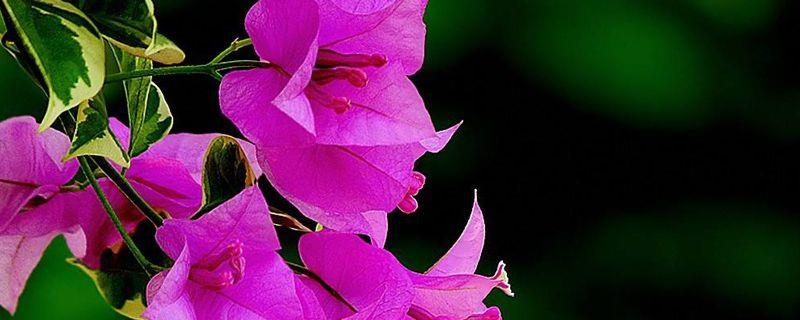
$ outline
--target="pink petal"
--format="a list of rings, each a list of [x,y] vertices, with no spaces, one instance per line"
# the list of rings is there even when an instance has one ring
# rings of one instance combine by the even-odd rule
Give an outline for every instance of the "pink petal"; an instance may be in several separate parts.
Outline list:
[[[42,204],[17,216],[9,224],[0,234],[9,235],[15,235],[31,237],[38,237],[56,233],[72,232],[76,231],[82,217],[79,211],[86,200],[84,192],[63,192],[56,194],[51,198]]]
[[[341,301],[332,295],[322,286],[317,282],[309,278],[310,277],[300,275],[296,277],[303,285],[305,289],[313,293],[318,304],[317,306],[310,306],[317,312],[321,311],[322,313],[323,319],[342,319],[355,313],[346,305]]]
[[[154,320],[159,319],[171,320],[182,319],[195,319],[191,305],[185,292],[191,267],[190,262],[190,253],[187,245],[185,245],[178,258],[170,269],[162,272],[153,277],[148,284],[147,289],[147,308],[143,314],[143,317]]]
[[[195,314],[201,319],[299,319],[304,319],[302,306],[295,292],[294,275],[276,252],[248,255],[245,250],[247,261],[246,274],[242,281],[220,291],[210,290],[190,281],[187,291],[190,297]]]
[[[362,315],[367,314],[372,315],[371,319],[401,319],[408,310],[413,295],[410,282],[405,269],[389,252],[366,243],[354,235],[328,232],[306,234],[301,238],[298,247],[301,258],[305,265],[338,293]]]
[[[297,296],[301,304],[303,313],[303,319],[308,320],[324,320],[329,318],[324,311],[315,294],[315,291],[308,286],[319,286],[316,283],[304,276],[298,275],[294,275],[295,283],[295,288]],[[310,282],[307,286],[306,281]],[[319,290],[325,290],[320,288],[319,288]]]
[[[321,214],[332,216],[350,216],[350,214],[376,210],[381,211],[392,211],[406,193],[414,161],[425,152],[422,149],[411,145],[400,146],[350,147],[315,145],[309,147],[291,148],[259,148],[259,160],[268,178],[279,192],[299,208],[317,208],[318,210],[302,212],[313,219],[326,219]]]
[[[223,111],[247,137],[257,134],[251,132],[250,127],[239,123],[243,120],[235,116],[242,112],[247,113],[271,105],[282,111],[307,131],[313,135],[313,119],[307,102],[301,93],[309,82],[316,58],[317,46],[316,38],[318,29],[318,8],[316,2],[311,0],[302,0],[290,2],[276,0],[261,0],[254,5],[247,14],[245,26],[261,59],[277,65],[269,69],[260,69],[236,72],[226,75],[220,88],[220,100]],[[241,78],[243,74],[248,75],[246,80]]]
[[[369,82],[366,87],[358,88],[344,81],[335,81],[323,86],[319,89],[336,96],[348,97],[351,101],[352,109],[340,114],[331,109],[312,102],[316,122],[317,142],[321,144],[342,145],[359,145],[366,146],[414,143],[423,140],[436,137],[436,131],[422,99],[413,83],[405,76],[399,62],[376,69],[368,74]]]
[[[361,228],[360,232],[366,230],[366,224],[358,221],[351,227],[351,220],[365,212],[372,211],[391,212],[404,197],[415,180],[412,174],[414,162],[428,151],[420,142],[402,145],[380,146],[369,147],[351,146],[314,145],[293,148],[285,147],[260,147],[258,151],[259,162],[267,177],[276,189],[308,217],[336,230],[348,228]],[[458,126],[437,134],[437,147],[442,147]]]
[[[281,74],[272,69],[254,69],[252,70],[236,71],[226,74],[222,81],[219,91],[221,109],[224,115],[232,121],[242,133],[246,137],[258,146],[269,145],[273,146],[307,144],[311,143],[315,132],[313,115],[308,101],[304,95],[298,95],[289,99],[278,99],[287,82]]]
[[[164,158],[174,160],[180,162],[184,168],[179,171],[187,171],[199,185],[201,179],[203,167],[204,156],[208,146],[213,139],[219,137],[220,134],[201,134],[179,133],[176,134],[171,134],[152,146],[144,153],[132,160],[148,158]],[[116,118],[110,118],[110,128],[126,149],[129,139],[129,129]],[[260,176],[262,172],[256,161],[256,150],[254,145],[241,139],[237,139],[243,150],[250,161],[255,175]],[[132,164],[132,171],[137,166]]]
[[[202,188],[199,182],[190,173],[184,164],[171,158],[149,156],[133,159],[127,175],[129,181],[138,183],[145,187],[142,192],[152,192],[152,196],[141,195],[150,200],[152,206],[167,212],[170,216],[178,218],[187,218],[199,209],[202,202]]]
[[[33,197],[39,195],[51,196],[57,191],[59,186],[69,181],[77,171],[77,163],[73,160],[62,164],[61,159],[66,153],[70,145],[69,139],[61,133],[53,129],[48,129],[37,135],[38,125],[32,117],[17,117],[0,122],[0,152],[6,156],[0,162],[0,230],[6,227],[9,222],[13,219],[24,205]]]
[[[426,272],[427,275],[434,276],[442,276],[458,274],[473,274],[477,268],[484,244],[485,236],[485,226],[482,212],[477,200],[477,191],[476,189],[471,215],[465,228],[459,238],[445,255]]]
[[[424,46],[426,30],[422,17],[424,13],[424,3],[419,0],[320,0],[320,31],[319,38],[320,48],[331,49],[341,53],[350,54],[383,54],[387,56],[390,62],[400,62],[403,66],[404,73],[408,75],[415,73],[421,67],[424,56]]]
[[[483,313],[487,310],[483,302],[487,295],[496,287],[513,296],[504,267],[506,266],[501,262],[495,275],[491,277],[487,277],[471,274],[466,274],[443,276],[433,276],[411,273],[410,276],[415,288],[415,294],[413,304],[417,308],[435,316],[448,316],[457,319],[464,319],[476,314]]]
[[[56,235],[54,234],[33,238],[22,236],[0,236],[0,305],[12,314],[15,312],[19,296],[22,292],[29,277],[41,258],[45,249]]]
[[[290,85],[285,97],[297,95],[308,82],[316,57],[317,45],[316,41],[319,24],[318,6],[315,0],[298,0],[289,2],[281,0],[259,0],[248,12],[245,21],[245,27],[252,40],[256,51],[261,59],[278,65],[285,72],[292,75],[296,84]]]
[[[247,253],[262,253],[276,251],[281,247],[269,215],[268,207],[258,187],[254,186],[243,191],[238,195],[196,220],[186,220],[170,219],[166,221],[164,226],[159,229],[156,236],[158,242],[167,254],[174,259],[179,256],[185,242],[191,250],[193,259],[192,263],[198,262],[208,255],[223,249],[227,245],[237,240],[242,242]]]
[[[426,151],[434,153],[438,153],[448,144],[452,137],[458,129],[463,123],[463,120],[447,129],[437,132],[435,137],[423,140],[420,143]]]
[[[159,229],[156,236],[158,243],[170,257],[181,257],[185,251],[192,252],[188,263],[193,266],[200,265],[209,257],[218,254],[230,244],[241,243],[241,255],[247,266],[240,281],[220,290],[211,289],[189,280],[183,290],[188,297],[190,309],[177,309],[175,315],[187,316],[193,314],[200,319],[249,318],[282,319],[302,319],[301,305],[296,295],[293,274],[276,252],[280,247],[276,233],[269,217],[269,211],[258,187],[251,187],[197,220],[167,220],[164,226]]]

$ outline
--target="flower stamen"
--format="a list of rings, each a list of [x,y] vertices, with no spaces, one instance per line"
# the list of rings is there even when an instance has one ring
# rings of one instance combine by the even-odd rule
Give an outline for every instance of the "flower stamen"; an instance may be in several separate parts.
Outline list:
[[[328,49],[320,49],[317,56],[316,65],[318,67],[338,67],[340,66],[360,68],[365,67],[382,67],[388,63],[388,56],[381,54],[344,54]]]
[[[315,69],[312,75],[312,80],[321,86],[332,82],[336,80],[347,80],[352,85],[356,87],[362,88],[366,86],[368,82],[367,74],[362,70],[357,68],[343,67],[337,67],[339,68],[327,69]]]
[[[245,264],[246,260],[242,255],[244,251],[243,244],[237,239],[218,253],[210,256],[205,259],[191,268],[189,279],[205,287],[215,290],[220,290],[240,282],[244,276]]]
[[[328,93],[323,91],[315,86],[309,86],[306,92],[307,97],[311,100],[316,101],[325,107],[331,109],[338,114],[342,114],[352,108],[351,102],[348,98],[344,97],[340,97],[334,96]]]

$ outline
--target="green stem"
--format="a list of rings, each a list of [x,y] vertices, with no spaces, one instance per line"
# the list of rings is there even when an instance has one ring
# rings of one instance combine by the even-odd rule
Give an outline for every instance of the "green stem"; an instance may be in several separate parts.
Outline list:
[[[252,45],[253,41],[249,38],[245,38],[247,39],[235,40],[230,44],[228,48],[219,53],[216,57],[211,60],[209,64],[214,64],[220,62],[229,55],[238,50],[248,46]]]
[[[142,213],[146,217],[155,225],[159,226],[163,225],[163,218],[138,194],[125,177],[120,174],[105,158],[99,157],[92,157],[92,159],[105,174],[118,188]]]
[[[159,76],[181,74],[205,74],[216,77],[219,71],[235,69],[256,68],[268,68],[273,66],[270,62],[251,60],[234,60],[232,61],[218,62],[199,65],[192,65],[172,66],[149,69],[137,70],[112,74],[106,76],[105,83],[108,83],[137,78],[153,76]]]
[[[157,271],[163,269],[163,268],[154,264],[147,260],[124,228],[119,218],[102,190],[93,174],[91,169],[85,157],[79,157],[79,161],[81,168],[92,187],[95,191],[110,219],[111,219],[120,235],[132,254],[140,265],[149,276],[152,276],[150,271],[155,270]]]

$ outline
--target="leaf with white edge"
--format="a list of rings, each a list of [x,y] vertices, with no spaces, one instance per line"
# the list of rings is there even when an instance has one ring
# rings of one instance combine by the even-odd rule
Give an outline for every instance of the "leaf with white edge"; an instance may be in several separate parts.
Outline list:
[[[130,159],[109,128],[109,122],[104,101],[98,97],[94,99],[85,101],[79,105],[75,131],[70,149],[64,158],[66,160],[80,156],[89,155],[101,156],[107,158],[124,167],[128,167],[130,163]]]
[[[94,270],[81,263],[78,259],[71,258],[66,261],[79,268],[87,274],[95,283],[96,287],[103,297],[115,311],[130,318],[139,319],[146,308],[145,303],[145,298],[146,286],[149,280],[148,275],[141,270],[138,265],[131,266],[127,269]],[[138,270],[132,268],[139,268]]]
[[[143,270],[124,243],[120,242],[116,245],[107,249],[101,254],[100,265],[98,269],[91,269],[80,261],[73,258],[68,259],[67,262],[81,269],[92,279],[96,287],[106,301],[115,311],[129,318],[140,319],[142,314],[146,307],[146,288],[151,276]],[[133,240],[149,261],[162,265],[168,265],[172,262],[159,248],[155,240],[155,229],[146,221],[142,221],[131,234]]]
[[[9,27],[19,38],[21,45],[17,44],[19,49],[25,52],[35,64],[47,89],[49,98],[47,110],[40,127],[40,131],[50,127],[60,114],[95,96],[103,86],[105,75],[105,54],[103,41],[97,28],[85,14],[69,3],[59,0],[2,0],[3,15],[9,20]]]
[[[131,54],[166,64],[174,64],[182,62],[185,57],[184,52],[168,39],[157,33],[157,23],[154,13],[154,6],[152,0],[68,0],[78,6],[94,21],[103,35],[109,42]]]
[[[168,105],[160,88],[151,81],[151,76],[127,80],[123,82],[126,93],[129,120],[131,129],[129,153],[130,157],[134,157],[144,152],[153,144],[166,137],[173,125],[173,118]],[[120,50],[113,50],[121,73],[152,68],[152,61],[132,55]]]
[[[256,178],[245,153],[235,138],[228,136],[220,136],[211,141],[205,154],[202,175],[203,205],[194,218],[198,218],[224,202],[235,196],[245,189],[255,184]]]

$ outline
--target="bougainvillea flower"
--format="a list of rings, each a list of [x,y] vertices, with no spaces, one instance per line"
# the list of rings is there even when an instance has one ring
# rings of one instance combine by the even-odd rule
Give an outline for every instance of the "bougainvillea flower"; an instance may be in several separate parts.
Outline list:
[[[37,124],[33,118],[21,117],[0,122],[0,149],[14,157],[5,157],[0,162],[2,208],[0,215],[5,225],[0,234],[0,305],[12,312],[28,277],[52,239],[59,234],[64,234],[74,255],[90,268],[98,268],[102,251],[122,240],[91,187],[82,190],[74,186],[62,187],[78,170],[74,159],[62,165],[60,161],[69,147],[69,138],[52,128],[36,136]],[[175,134],[169,136],[132,161],[126,176],[134,188],[155,209],[176,218],[186,218],[196,212],[202,201],[200,178],[204,153],[209,143],[216,135]],[[106,177],[97,181],[126,228],[130,232],[144,217]],[[115,119],[111,119],[112,130],[123,144],[128,140],[128,129]],[[251,159],[255,159],[255,147],[242,141],[242,147]],[[254,173],[260,174],[259,166],[253,164]]]
[[[424,175],[413,171],[414,162],[426,152],[439,152],[458,126],[442,132],[436,131],[422,100],[407,75],[416,71],[421,64],[425,33],[422,19],[425,3],[416,0],[370,1],[326,1],[302,0],[296,1],[260,0],[248,12],[245,27],[260,58],[273,67],[231,72],[225,76],[220,87],[220,103],[223,112],[258,149],[260,163],[272,184],[307,216],[331,229],[369,234],[369,222],[362,213],[377,211],[388,212],[398,207],[405,212],[412,212],[418,207],[413,197],[423,185]]]
[[[343,55],[351,59],[369,55],[386,56],[387,60],[400,62],[406,74],[414,74],[423,63],[426,28],[422,18],[428,1],[414,0],[379,0],[369,1],[347,0],[319,0],[320,18],[319,45],[320,49],[319,60],[326,58],[336,61]]]
[[[68,137],[53,129],[48,129],[37,135],[38,123],[31,117],[17,117],[0,122],[0,151],[4,156],[0,162],[0,306],[13,313],[16,308],[17,300],[31,272],[38,262],[44,250],[56,235],[53,231],[36,236],[12,235],[5,231],[18,216],[26,214],[34,206],[54,198],[61,192],[61,186],[69,181],[77,170],[77,164],[74,160],[62,164],[61,159],[69,148],[70,143]]]
[[[447,253],[424,274],[410,272],[410,276],[415,288],[415,296],[409,315],[416,319],[440,319],[444,320],[469,319],[500,319],[500,312],[496,307],[488,308],[482,302],[487,295],[496,287],[508,295],[513,296],[505,269],[505,264],[501,261],[498,266],[497,271],[493,276],[489,277],[474,274],[477,268],[483,248],[485,237],[485,227],[483,215],[478,203],[476,194],[469,222],[459,238]]]
[[[188,218],[198,210],[202,202],[201,174],[204,154],[211,140],[218,136],[217,134],[189,134],[184,133],[169,135],[136,158],[132,159],[130,167],[126,174],[127,179],[138,193],[156,210],[174,218]],[[98,266],[102,252],[110,246],[121,241],[121,236],[116,232],[109,218],[96,218],[94,219],[81,219],[81,228],[78,234],[67,237],[74,254],[87,266],[94,269]],[[108,179],[102,178],[98,182],[127,230],[133,230],[144,218],[137,208]],[[106,213],[93,191],[89,191],[80,202],[86,215],[94,217],[105,217]],[[129,139],[129,129],[116,119],[112,118],[110,122],[111,129],[125,147]],[[255,148],[250,143],[239,141],[250,160],[255,158]],[[252,163],[253,170],[256,175],[260,175],[261,171],[257,164]]]
[[[485,227],[482,213],[476,198],[468,224],[460,237],[448,252],[432,267],[426,273],[416,273],[405,268],[387,251],[367,244],[354,235],[331,232],[322,232],[305,235],[301,238],[299,248],[301,258],[308,268],[336,292],[338,297],[310,278],[300,277],[305,288],[298,289],[298,296],[310,291],[315,294],[317,306],[312,299],[306,309],[321,308],[329,320],[347,317],[367,318],[382,310],[392,310],[392,319],[402,319],[404,314],[413,319],[431,319],[450,320],[473,319],[501,319],[500,310],[495,307],[487,308],[482,301],[495,287],[513,296],[502,261],[495,275],[488,277],[474,274],[481,256],[485,235]],[[411,293],[411,300],[407,301],[407,292]]]
[[[156,238],[161,247],[175,262],[171,268],[156,275],[148,285],[147,294],[148,306],[143,316],[149,319],[302,319],[303,314],[300,302],[295,294],[295,279],[292,272],[277,253],[280,245],[265,201],[258,187],[251,187],[197,220],[170,219],[157,231]]]
[[[321,285],[308,277],[299,277],[307,289],[315,293],[317,301],[326,315],[326,319],[362,318],[377,319],[402,319],[411,305],[413,297],[413,287],[406,270],[388,251],[367,244],[356,235],[332,232],[318,232],[305,235],[300,239],[298,248],[302,260],[306,267],[337,292],[340,297],[334,297]]]
[[[56,130],[48,129],[37,136],[36,129],[38,125],[33,117],[17,117],[0,122],[0,151],[4,156],[0,164],[0,230],[4,229],[26,204],[36,197],[47,198],[59,192],[61,186],[69,181],[77,171],[77,162],[73,160],[62,164],[61,159],[70,146],[69,138]]]

